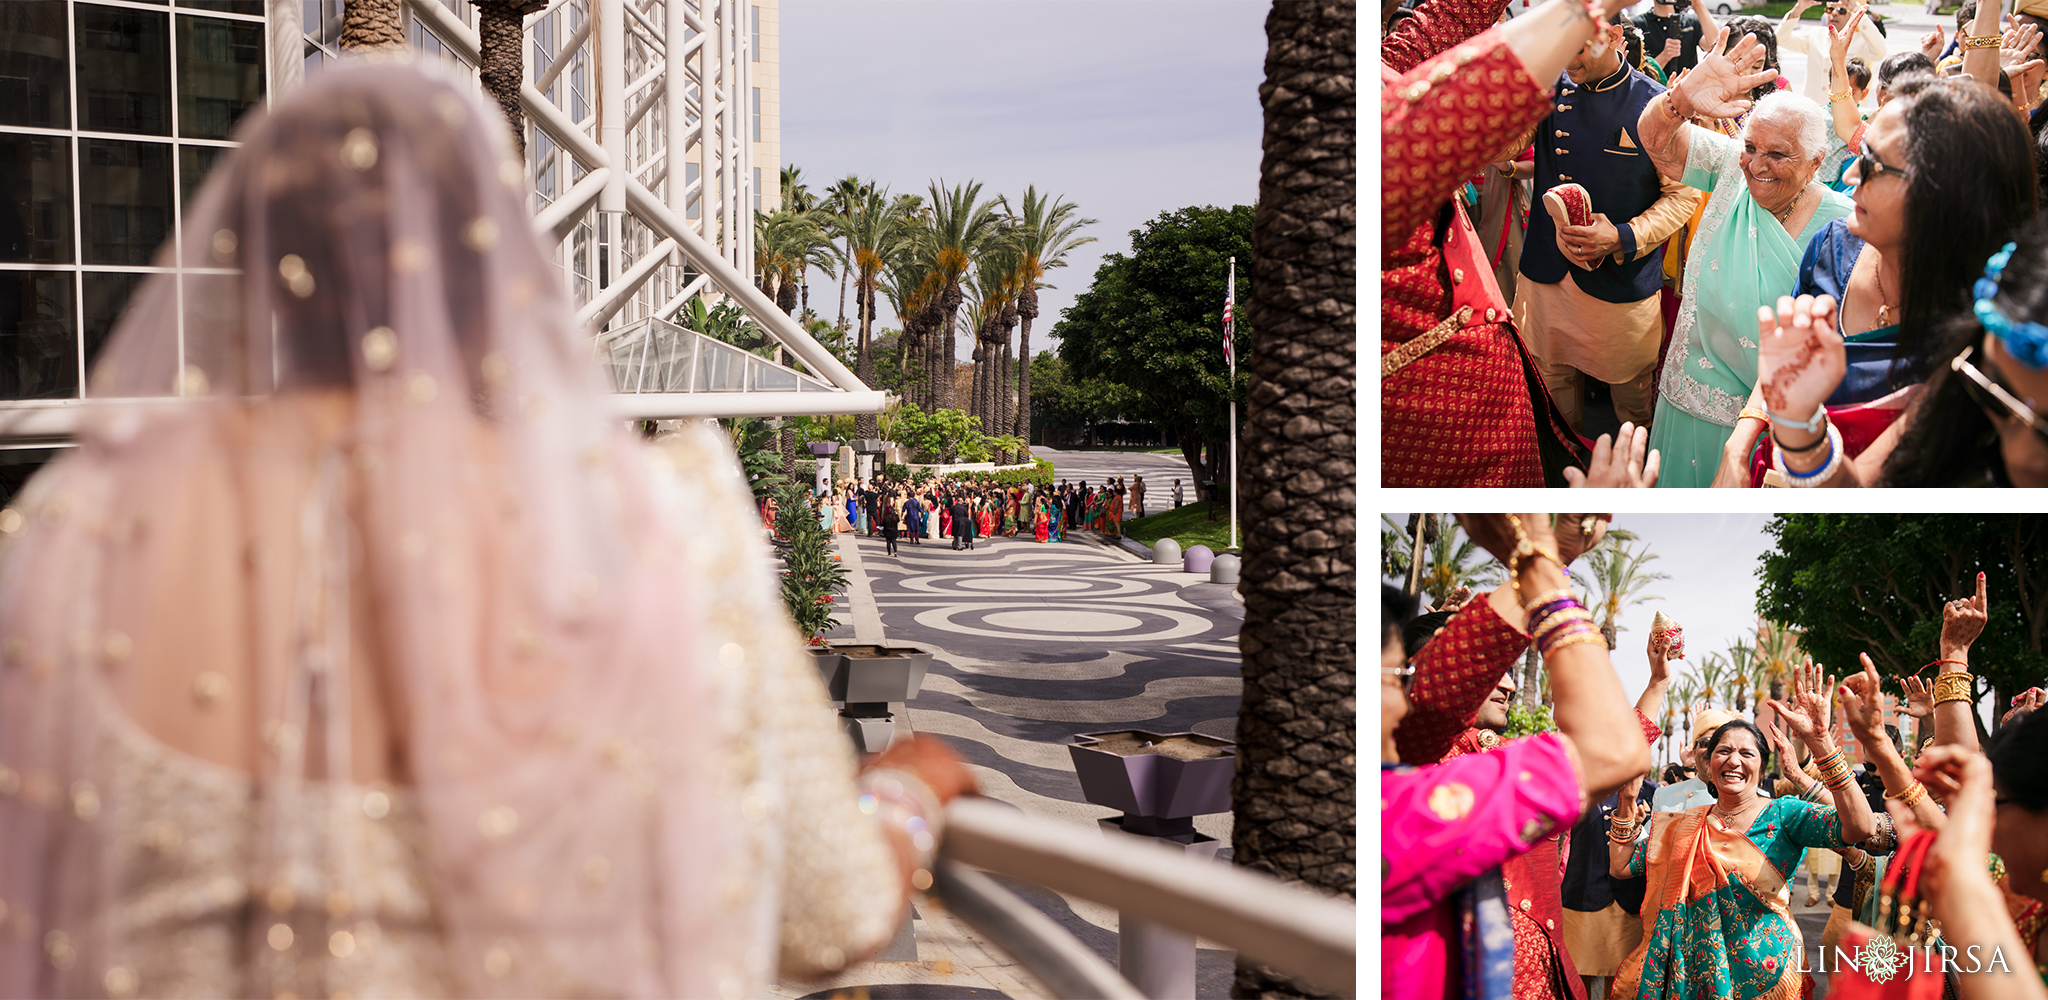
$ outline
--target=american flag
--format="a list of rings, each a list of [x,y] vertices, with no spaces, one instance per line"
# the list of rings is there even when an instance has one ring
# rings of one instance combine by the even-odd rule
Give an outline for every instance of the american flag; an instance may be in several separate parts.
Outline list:
[[[1223,311],[1223,336],[1222,341],[1223,355],[1229,368],[1234,374],[1234,358],[1232,342],[1234,327],[1233,307],[1234,303],[1234,262],[1230,274]]]

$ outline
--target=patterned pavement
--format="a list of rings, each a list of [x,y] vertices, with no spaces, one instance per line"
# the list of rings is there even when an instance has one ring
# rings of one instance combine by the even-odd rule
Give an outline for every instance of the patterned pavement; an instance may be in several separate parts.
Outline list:
[[[946,540],[900,545],[897,556],[887,556],[881,539],[839,535],[838,548],[854,579],[851,614],[828,638],[839,641],[911,643],[936,652],[920,696],[898,715],[915,731],[943,736],[967,760],[984,794],[1033,813],[1093,828],[1115,811],[1084,802],[1066,748],[1074,734],[1133,727],[1160,733],[1195,732],[1228,739],[1233,735],[1241,685],[1236,640],[1244,609],[1229,587],[1150,563],[1084,535],[1056,545],[1007,538],[981,539],[974,551],[952,551]],[[1015,889],[1115,964],[1117,914],[1109,907],[1011,883]],[[933,975],[927,927],[920,927],[920,964],[875,963],[833,983],[839,988],[864,986],[872,998],[920,995],[911,984],[979,986],[972,978]],[[1204,944],[1198,953],[1198,996],[1228,996],[1231,955]],[[1230,815],[1198,817],[1197,829],[1229,844]]]

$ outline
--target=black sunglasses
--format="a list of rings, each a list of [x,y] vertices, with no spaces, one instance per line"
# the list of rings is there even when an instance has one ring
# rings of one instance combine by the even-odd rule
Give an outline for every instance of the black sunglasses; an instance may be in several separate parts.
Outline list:
[[[1848,167],[1857,170],[1857,180],[1853,183],[1860,184],[1870,179],[1888,174],[1896,175],[1903,181],[1909,181],[1911,175],[1908,169],[1886,165],[1875,156],[1866,142],[1859,144],[1858,155],[1850,160]],[[1847,168],[1843,175],[1847,176]]]
[[[1968,361],[1975,349],[1973,345],[1954,358],[1950,364],[1951,369],[1963,376],[1963,386],[1974,402],[1995,422],[2016,420],[2026,425],[2041,441],[2044,446],[2048,446],[2048,415],[2039,414],[2016,397],[2010,391]]]

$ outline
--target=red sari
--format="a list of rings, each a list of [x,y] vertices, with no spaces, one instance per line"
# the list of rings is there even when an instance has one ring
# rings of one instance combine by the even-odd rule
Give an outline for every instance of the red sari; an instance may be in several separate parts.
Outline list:
[[[1034,519],[1034,532],[1036,541],[1043,543],[1048,542],[1050,529],[1050,515],[1044,504],[1039,504]]]

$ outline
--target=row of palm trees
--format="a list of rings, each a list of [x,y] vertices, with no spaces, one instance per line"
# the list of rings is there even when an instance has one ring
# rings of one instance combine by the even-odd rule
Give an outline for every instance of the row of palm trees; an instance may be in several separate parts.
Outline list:
[[[1692,660],[1692,670],[1673,679],[1666,693],[1663,716],[1658,723],[1665,733],[1666,751],[1673,736],[1678,736],[1677,746],[1688,746],[1692,740],[1691,719],[1694,710],[1720,705],[1741,713],[1748,712],[1765,697],[1782,699],[1788,690],[1792,670],[1801,654],[1798,631],[1784,624],[1759,618],[1753,641],[1739,638],[1724,651],[1707,652]]]
[[[1063,266],[1072,250],[1095,240],[1079,231],[1097,220],[1080,217],[1076,205],[1029,186],[1015,204],[1002,194],[984,199],[980,183],[931,181],[925,194],[893,194],[875,181],[850,175],[832,183],[821,198],[809,190],[796,166],[781,171],[782,208],[756,216],[756,269],[758,287],[793,316],[808,312],[809,276],[815,270],[841,283],[838,329],[847,330],[846,290],[853,287],[856,373],[868,385],[875,384],[875,316],[884,295],[901,323],[901,384],[886,386],[924,410],[959,408],[980,419],[985,432],[1028,438],[1030,333],[1046,271]],[[973,338],[971,387],[966,400],[956,398],[954,364],[961,332]],[[864,414],[857,419],[857,436],[877,437],[876,416]]]

